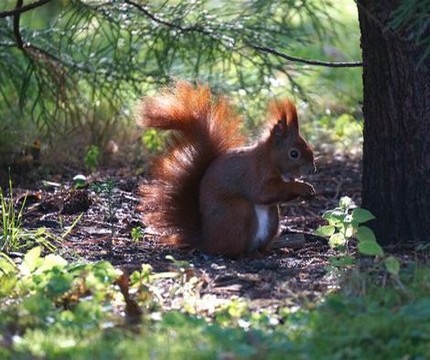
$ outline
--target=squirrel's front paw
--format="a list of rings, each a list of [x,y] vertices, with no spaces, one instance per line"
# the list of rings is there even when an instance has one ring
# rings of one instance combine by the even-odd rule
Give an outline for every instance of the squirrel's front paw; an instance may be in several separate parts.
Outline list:
[[[308,183],[303,183],[303,188],[300,194],[300,195],[303,199],[308,200],[314,197],[316,194],[315,188],[310,184]]]

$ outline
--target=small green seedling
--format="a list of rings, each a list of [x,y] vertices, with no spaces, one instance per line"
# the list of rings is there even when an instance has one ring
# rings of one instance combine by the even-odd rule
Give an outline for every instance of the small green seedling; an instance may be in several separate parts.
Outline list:
[[[77,189],[85,187],[86,183],[87,180],[85,176],[81,174],[79,174],[73,177],[73,182],[76,189],[77,187]]]
[[[92,146],[89,146],[86,152],[84,159],[84,163],[86,167],[92,171],[95,171],[98,167],[101,154],[100,148],[99,147],[95,145],[90,145]]]
[[[131,231],[131,237],[134,242],[136,242],[140,241],[143,237],[144,233],[142,229],[143,228],[137,227],[133,227]]]

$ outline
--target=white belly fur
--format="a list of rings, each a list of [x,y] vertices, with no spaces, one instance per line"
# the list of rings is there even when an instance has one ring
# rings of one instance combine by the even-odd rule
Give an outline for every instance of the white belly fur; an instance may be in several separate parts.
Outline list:
[[[269,206],[261,205],[254,205],[254,207],[258,223],[257,230],[254,237],[252,245],[252,250],[256,249],[266,242],[269,232]]]

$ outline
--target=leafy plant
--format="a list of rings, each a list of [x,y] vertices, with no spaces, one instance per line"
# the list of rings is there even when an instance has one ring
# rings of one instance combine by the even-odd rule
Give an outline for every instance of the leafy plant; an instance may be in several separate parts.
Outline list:
[[[130,275],[130,296],[143,310],[140,321],[131,324],[126,321],[127,303],[116,283],[121,272],[105,261],[90,263],[72,263],[55,254],[43,255],[40,246],[27,252],[20,264],[15,264],[9,257],[0,254],[0,355],[4,358],[54,358],[71,359],[102,358],[108,360],[146,358],[168,359],[205,358],[285,358],[285,354],[292,358],[326,359],[337,358],[371,359],[412,358],[425,358],[428,353],[428,336],[430,329],[430,269],[411,263],[408,270],[399,275],[404,285],[404,289],[390,283],[382,287],[367,273],[362,273],[367,292],[351,292],[348,286],[327,294],[322,302],[311,307],[299,306],[277,308],[271,306],[252,308],[248,299],[236,298],[225,299],[208,315],[207,307],[194,307],[194,316],[184,304],[183,292],[166,294],[159,286],[159,282],[174,282],[174,288],[181,283],[184,275],[181,269],[191,268],[189,263],[173,259],[174,270],[168,273],[156,273],[147,263]],[[178,299],[177,310],[167,310],[162,306],[163,302],[175,303]],[[194,292],[195,299],[206,306],[210,298],[199,299]]]
[[[99,147],[95,145],[90,145],[92,146],[89,146],[86,152],[84,159],[84,163],[86,167],[92,171],[96,170],[99,164],[100,158],[101,152],[100,154],[100,149]]]
[[[377,243],[376,237],[373,231],[368,227],[362,224],[375,218],[373,214],[367,210],[356,206],[352,199],[348,197],[342,197],[339,201],[339,206],[332,210],[327,211],[323,214],[323,218],[328,221],[328,225],[320,226],[314,233],[321,236],[328,237],[330,247],[345,249],[347,255],[349,255],[349,243],[351,239],[357,239],[357,249],[361,254],[369,256],[377,256],[382,258],[385,256],[384,251],[381,246]],[[392,256],[384,257],[384,263],[386,268],[389,273],[396,275],[398,274],[400,267],[398,260]],[[351,258],[347,256],[337,264],[352,264]]]
[[[359,242],[358,246],[358,250],[365,255],[376,255],[383,256],[383,249],[377,244],[375,235],[371,229],[361,224],[373,219],[375,217],[367,210],[357,207],[350,197],[342,197],[339,202],[339,206],[332,210],[327,211],[323,214],[323,218],[328,221],[328,225],[321,226],[314,232],[318,235],[329,237],[329,244],[332,248],[343,247],[348,250],[348,242],[353,238],[357,238]]]
[[[0,275],[0,281],[3,285],[0,294],[0,310],[4,311],[4,300],[14,296],[19,298],[14,301],[14,307],[18,306],[27,313],[27,318],[19,323],[30,327],[39,326],[44,327],[50,324],[44,319],[50,315],[54,321],[66,325],[72,321],[87,326],[98,327],[97,322],[100,318],[105,301],[111,299],[111,293],[113,289],[113,282],[117,275],[113,267],[107,262],[100,262],[92,264],[69,264],[63,257],[53,254],[42,256],[42,247],[35,247],[26,253],[20,265],[10,266],[14,263],[3,257],[0,261],[2,268]]]
[[[161,274],[162,277],[166,276],[176,280],[170,290],[170,294],[178,309],[182,309],[190,314],[196,314],[196,303],[199,298],[199,296],[196,291],[197,286],[199,281],[196,275],[196,272],[193,264],[185,260],[178,260],[168,254],[165,258],[171,261],[174,267],[174,271]]]
[[[86,182],[87,180],[85,176],[81,174],[79,174],[73,177],[74,187],[78,189],[86,186]]]
[[[131,237],[134,242],[136,242],[140,241],[143,237],[144,233],[141,227],[133,227],[131,231]]]
[[[216,313],[216,319],[218,323],[224,326],[239,326],[243,328],[248,328],[250,324],[251,313],[248,306],[246,302],[238,299],[234,297],[231,301],[223,305]]]

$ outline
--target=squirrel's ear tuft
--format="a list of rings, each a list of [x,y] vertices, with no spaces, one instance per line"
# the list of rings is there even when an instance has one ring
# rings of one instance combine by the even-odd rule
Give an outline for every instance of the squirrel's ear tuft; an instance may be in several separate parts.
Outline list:
[[[295,104],[291,101],[287,99],[285,100],[284,101],[284,107],[287,118],[287,121],[288,127],[296,132],[298,132],[298,121],[297,112]]]
[[[287,137],[288,132],[288,128],[285,117],[281,119],[274,125],[272,129],[272,133],[275,137],[279,138],[283,138]]]
[[[282,127],[286,127],[282,130],[282,134],[291,133],[298,134],[298,124],[297,113],[296,108],[293,102],[288,99],[282,100],[276,100],[271,102],[269,106],[270,116],[273,121],[277,121],[273,128],[274,131],[282,122]]]

